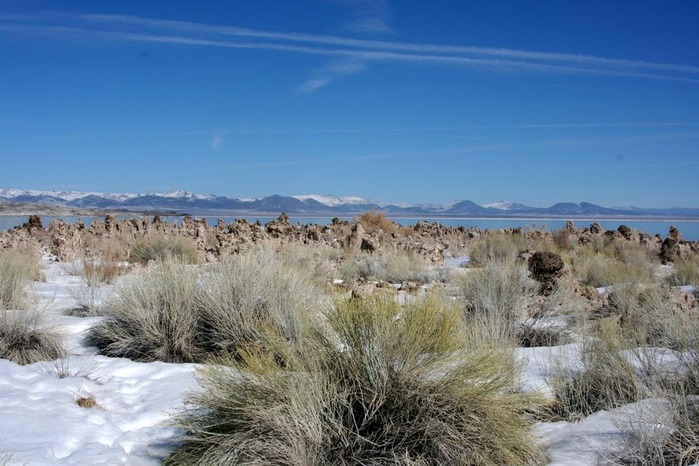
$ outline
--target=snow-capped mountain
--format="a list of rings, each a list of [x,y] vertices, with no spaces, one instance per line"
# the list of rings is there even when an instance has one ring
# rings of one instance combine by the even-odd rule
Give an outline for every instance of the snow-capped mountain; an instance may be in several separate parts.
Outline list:
[[[458,200],[448,204],[393,204],[380,202],[357,196],[343,196],[309,194],[292,196],[273,195],[259,198],[234,198],[209,194],[203,195],[179,189],[163,193],[138,194],[134,193],[113,193],[27,190],[0,188],[0,205],[25,205],[58,206],[76,209],[90,209],[112,211],[187,213],[194,215],[253,215],[286,213],[300,215],[339,216],[350,216],[376,209],[390,215],[428,218],[435,217],[471,217],[504,218],[523,215],[533,218],[616,218],[625,217],[634,218],[647,217],[699,218],[699,209],[687,208],[662,209],[626,208],[608,208],[589,203],[557,203],[547,208],[533,207],[508,201],[501,201],[479,205],[469,200]]]
[[[370,204],[374,202],[366,198],[355,196],[338,197],[333,195],[326,195],[308,194],[306,195],[296,195],[292,197],[301,201],[306,201],[311,199],[321,204],[333,207],[341,205],[364,204]]]

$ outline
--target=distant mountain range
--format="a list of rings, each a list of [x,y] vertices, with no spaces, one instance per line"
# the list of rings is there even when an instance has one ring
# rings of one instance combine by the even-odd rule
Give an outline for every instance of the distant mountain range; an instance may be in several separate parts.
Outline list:
[[[419,218],[461,217],[507,218],[517,217],[532,218],[648,218],[699,219],[699,208],[648,208],[630,207],[610,208],[588,203],[559,203],[544,208],[504,201],[480,205],[468,200],[461,200],[446,205],[424,204],[389,204],[354,196],[340,197],[329,195],[309,195],[287,196],[275,195],[252,199],[196,194],[181,190],[149,194],[76,192],[21,190],[0,188],[0,207],[35,205],[44,207],[53,206],[81,210],[148,212],[158,212],[172,214],[213,215],[276,215],[282,212],[289,214],[309,216],[349,216],[373,210],[381,211],[388,215]]]

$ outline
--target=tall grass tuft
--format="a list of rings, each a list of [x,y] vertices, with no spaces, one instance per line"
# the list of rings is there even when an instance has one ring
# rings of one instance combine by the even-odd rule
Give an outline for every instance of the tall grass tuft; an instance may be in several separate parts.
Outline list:
[[[26,289],[35,276],[37,268],[37,262],[35,258],[4,251],[0,251],[0,310],[15,309],[25,309],[30,305]]]
[[[437,273],[430,270],[428,262],[414,251],[387,251],[378,253],[359,252],[347,258],[339,265],[338,270],[340,277],[346,281],[354,281],[362,279],[393,282],[397,283],[405,281],[426,282],[435,277]]]
[[[261,342],[263,333],[273,329],[289,340],[297,339],[302,330],[303,316],[313,311],[318,312],[319,302],[323,294],[307,268],[287,266],[273,251],[261,249],[242,255],[232,257],[221,263],[207,267],[202,274],[197,303],[201,314],[202,342],[206,351],[211,353],[235,355],[241,346]]]
[[[699,287],[699,255],[694,254],[684,259],[680,258],[675,258],[673,265],[673,272],[669,279],[669,283],[675,286],[690,285],[694,285],[695,287]]]
[[[616,323],[608,322],[603,325],[595,338],[589,338],[580,343],[579,366],[572,362],[575,358],[568,354],[566,360],[561,362],[550,382],[555,401],[551,408],[554,418],[568,420],[577,420],[599,411],[618,407],[624,404],[637,401],[649,395],[649,388],[638,375],[630,361],[622,352],[629,347],[623,339],[621,330]]]
[[[162,262],[167,260],[180,262],[188,264],[196,264],[199,260],[199,255],[194,243],[190,240],[185,238],[173,236],[164,236],[141,239],[132,245],[130,252],[130,258],[132,262],[146,264],[151,261]]]
[[[89,340],[106,355],[116,357],[126,357],[138,361],[192,362],[198,360],[201,354],[198,330],[199,322],[199,314],[197,306],[197,280],[198,272],[195,268],[167,261],[160,264],[156,264],[131,277],[118,286],[113,298],[105,305],[104,313],[108,318],[91,330]]]
[[[493,340],[517,338],[517,334],[521,324],[527,316],[527,311],[538,289],[538,284],[529,277],[529,273],[525,264],[515,260],[491,260],[486,261],[481,267],[472,269],[466,274],[458,278],[461,298],[464,303],[464,310],[467,321],[476,321],[490,329]]]
[[[65,353],[60,334],[51,328],[45,326],[40,314],[35,311],[8,311],[2,310],[0,314],[0,358],[9,360],[21,365],[34,363],[40,361],[53,360],[63,357]]]
[[[466,339],[459,313],[430,300],[401,309],[390,300],[353,300],[340,302],[326,314],[326,324],[306,333],[302,341],[290,344],[276,334],[268,339],[274,353],[251,347],[240,360],[221,360],[200,372],[201,390],[187,399],[191,408],[178,418],[177,424],[189,432],[180,447],[164,462],[168,465],[268,464],[283,465],[407,465],[476,464],[483,465],[526,464],[540,459],[522,415],[535,400],[515,390],[517,372],[510,350],[481,347]]]
[[[262,333],[274,330],[289,340],[295,339],[302,330],[302,315],[317,307],[323,295],[307,272],[284,265],[272,250],[256,250],[244,255],[233,257],[222,263],[203,266],[194,266],[168,261],[152,265],[118,285],[112,298],[102,310],[108,318],[91,330],[91,340],[106,356],[127,357],[138,361],[201,362],[211,355],[229,354],[235,358],[241,346],[262,343]]]

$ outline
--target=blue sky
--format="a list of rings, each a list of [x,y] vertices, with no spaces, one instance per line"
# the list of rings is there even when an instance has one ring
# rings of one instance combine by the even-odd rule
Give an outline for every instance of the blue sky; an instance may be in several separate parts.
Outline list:
[[[359,195],[381,201],[444,203],[463,198],[480,203],[508,200],[544,207],[559,201],[591,202],[607,206],[699,207],[699,26],[699,2],[684,0],[584,1],[489,1],[287,0],[179,2],[3,0],[0,9],[0,187],[111,192],[164,192],[175,188],[235,197],[307,194]]]

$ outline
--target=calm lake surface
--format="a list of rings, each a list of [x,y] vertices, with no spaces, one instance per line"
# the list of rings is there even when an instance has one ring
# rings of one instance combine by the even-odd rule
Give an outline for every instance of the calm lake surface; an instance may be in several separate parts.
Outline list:
[[[545,229],[550,231],[560,229],[565,226],[567,220],[555,219],[517,219],[513,218],[503,219],[456,218],[397,218],[393,220],[402,225],[411,225],[423,220],[430,222],[438,222],[446,226],[478,227],[483,230],[488,229],[493,230],[516,227]],[[685,240],[699,241],[699,220],[665,220],[661,221],[649,220],[578,219],[574,220],[576,227],[585,227],[592,223],[598,223],[607,230],[616,229],[622,224],[641,232],[666,236],[671,225],[679,229]],[[0,216],[0,230],[10,229],[21,225],[27,221],[27,216]],[[60,218],[69,223],[73,223],[80,218],[88,225],[96,218],[103,221],[104,217],[62,217],[42,216],[42,223],[46,228],[55,218]],[[290,221],[295,224],[300,223],[330,224],[332,217],[308,217],[290,216]],[[252,223],[259,221],[264,224],[278,217],[243,217]],[[170,223],[181,223],[183,217],[173,217],[163,216],[162,219]],[[218,216],[206,216],[207,224],[216,225]],[[241,217],[220,217],[228,224]],[[139,216],[132,216],[124,215],[115,217],[119,219],[142,218]],[[353,217],[339,217],[344,220],[351,220]]]

